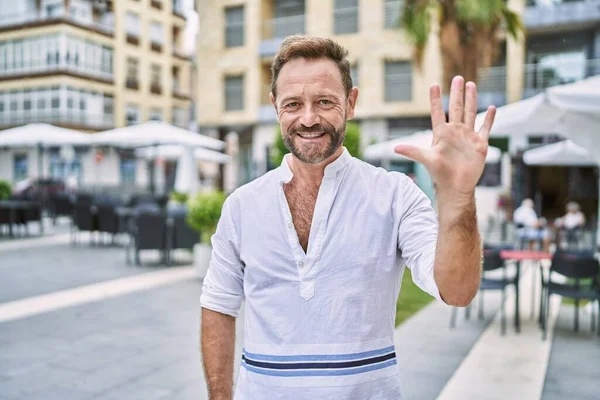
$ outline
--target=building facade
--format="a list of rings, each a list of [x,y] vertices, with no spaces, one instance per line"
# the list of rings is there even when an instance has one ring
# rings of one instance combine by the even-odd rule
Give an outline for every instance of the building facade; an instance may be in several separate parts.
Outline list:
[[[34,122],[48,123],[87,132],[94,132],[152,120],[162,120],[187,128],[189,124],[191,102],[191,57],[184,50],[185,11],[181,0],[0,0],[0,130]],[[70,168],[77,174],[82,165],[90,164],[89,169],[111,157],[115,150],[106,150],[104,157],[89,153],[83,148],[71,167],[63,166],[57,150],[51,150],[49,171],[52,176],[68,173]],[[15,181],[32,173],[25,167],[37,164],[28,151],[14,150],[12,171],[3,171],[0,178]],[[119,154],[119,173],[110,175],[110,179],[118,182],[135,182],[137,160],[126,154]]]
[[[199,96],[196,105],[197,124],[202,132],[210,133],[223,139],[234,132],[236,137],[238,167],[229,173],[237,186],[270,170],[269,149],[276,135],[276,115],[269,101],[270,64],[281,41],[290,34],[304,34],[331,37],[346,47],[350,53],[354,84],[360,88],[355,120],[361,124],[362,145],[430,128],[428,90],[431,83],[441,80],[441,59],[436,29],[432,31],[422,67],[418,69],[413,60],[413,49],[399,23],[402,0],[198,0],[199,26],[197,53],[197,83]],[[522,15],[527,34],[517,41],[502,35],[500,56],[494,66],[481,73],[478,85],[480,110],[491,104],[499,106],[531,96],[549,86],[581,79],[600,72],[600,12],[597,0],[557,1],[508,0],[509,6]],[[525,144],[512,140],[509,144],[512,150]]]

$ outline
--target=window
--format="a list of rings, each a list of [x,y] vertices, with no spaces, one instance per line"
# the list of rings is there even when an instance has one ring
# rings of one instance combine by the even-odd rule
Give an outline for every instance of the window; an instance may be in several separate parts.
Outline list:
[[[102,72],[107,74],[112,75],[112,69],[113,71],[112,63],[113,61],[112,48],[106,46],[102,46],[102,53],[101,70]]]
[[[334,34],[349,34],[358,32],[358,0],[334,0]]]
[[[138,123],[139,123],[139,107],[137,106],[131,105],[127,105],[126,108],[126,125],[134,125]]]
[[[225,79],[225,110],[229,111],[240,110],[244,109],[244,76],[227,76]]]
[[[13,181],[20,181],[26,179],[28,176],[28,158],[26,154],[14,154],[13,163]]]
[[[352,82],[353,86],[358,86],[359,84],[359,71],[358,66],[359,65],[355,64],[351,66],[350,71]]]
[[[160,86],[161,80],[161,66],[157,64],[152,64],[151,67],[151,84],[153,85]]]
[[[384,29],[391,29],[398,28],[400,27],[402,11],[404,5],[402,0],[384,0]]]
[[[162,110],[160,109],[151,109],[150,112],[149,120],[154,121],[162,121],[163,119],[162,114]]]
[[[112,95],[104,95],[103,102],[103,111],[104,115],[107,115],[112,116],[113,114],[113,99]]]
[[[187,114],[186,110],[178,107],[174,107],[172,110],[172,120],[174,125],[182,127],[186,127],[188,122],[187,119]]]
[[[238,6],[236,7],[229,7],[225,9],[226,28],[225,29],[225,46],[228,47],[244,46],[244,6]]]
[[[127,60],[126,83],[126,87],[132,89],[138,89],[138,78],[137,80],[138,72],[138,63],[137,59],[128,56]]]
[[[32,90],[29,89],[24,91],[23,110],[26,111],[30,111],[32,108]]]
[[[120,182],[128,184],[134,184],[136,175],[136,158],[120,158]]]
[[[161,44],[163,43],[163,29],[161,24],[157,22],[152,22],[150,25],[150,38],[151,42]]]
[[[136,14],[131,12],[127,12],[125,20],[125,25],[127,34],[130,35],[138,37],[140,34],[140,23],[139,16]]]
[[[412,66],[410,62],[394,61],[387,61],[384,66],[385,92],[385,102],[406,101],[412,101]]]

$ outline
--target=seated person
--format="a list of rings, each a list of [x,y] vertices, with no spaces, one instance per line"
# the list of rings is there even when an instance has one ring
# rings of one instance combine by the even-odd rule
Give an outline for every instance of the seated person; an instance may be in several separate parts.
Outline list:
[[[584,214],[580,210],[580,205],[576,202],[569,202],[566,206],[567,213],[556,221],[556,226],[564,229],[566,238],[568,245],[577,243],[580,231],[585,225],[585,218]]]
[[[529,250],[532,250],[536,241],[543,241],[543,251],[549,252],[550,234],[545,223],[545,219],[539,219],[535,210],[533,200],[529,199],[524,199],[519,207],[513,212],[513,221],[518,230],[519,238],[521,240],[527,240],[529,245]]]

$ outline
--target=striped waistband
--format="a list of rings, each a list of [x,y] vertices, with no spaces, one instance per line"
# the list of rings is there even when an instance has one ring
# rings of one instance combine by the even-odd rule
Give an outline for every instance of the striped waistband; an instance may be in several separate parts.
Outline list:
[[[242,366],[251,372],[264,375],[287,377],[314,376],[335,376],[359,374],[389,367],[397,364],[394,346],[360,353],[314,355],[291,355],[287,356],[250,353],[244,349],[242,357]]]

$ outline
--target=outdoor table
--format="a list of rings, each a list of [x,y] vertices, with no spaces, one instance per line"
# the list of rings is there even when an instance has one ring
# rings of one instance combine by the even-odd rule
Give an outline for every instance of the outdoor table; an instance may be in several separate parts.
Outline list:
[[[552,254],[547,252],[526,250],[501,250],[500,255],[503,260],[510,260],[517,261],[516,268],[516,279],[520,278],[521,263],[524,261],[537,261],[543,278],[543,270],[541,269],[542,265],[540,261],[545,260],[552,260]],[[518,305],[516,308],[515,321],[515,325],[517,332],[520,332],[520,313]],[[533,319],[535,306],[535,296],[532,295],[531,313]],[[533,284],[532,288],[535,294],[535,273],[533,276]],[[517,306],[519,303],[519,291],[516,291],[516,298]],[[541,303],[540,306],[540,314],[539,319],[541,324]]]

